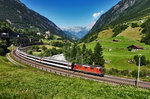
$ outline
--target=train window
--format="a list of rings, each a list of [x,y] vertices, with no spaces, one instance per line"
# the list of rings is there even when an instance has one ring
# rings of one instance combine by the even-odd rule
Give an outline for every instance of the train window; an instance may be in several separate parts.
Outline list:
[[[86,69],[87,69],[87,67],[83,67]]]
[[[99,71],[102,71],[104,69],[100,68]]]
[[[80,68],[83,66],[79,65],[79,69]]]
[[[92,71],[94,68],[91,67]]]

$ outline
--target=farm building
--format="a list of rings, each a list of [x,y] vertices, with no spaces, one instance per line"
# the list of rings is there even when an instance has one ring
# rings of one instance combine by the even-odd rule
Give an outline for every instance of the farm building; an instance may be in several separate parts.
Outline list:
[[[0,33],[0,37],[3,38],[9,38],[9,33]]]
[[[119,40],[118,39],[114,39],[113,42],[119,42]]]
[[[100,41],[96,39],[95,42],[96,42]]]
[[[127,49],[134,52],[134,51],[143,50],[143,49],[144,48],[139,45],[132,45],[128,47],[127,48]]]

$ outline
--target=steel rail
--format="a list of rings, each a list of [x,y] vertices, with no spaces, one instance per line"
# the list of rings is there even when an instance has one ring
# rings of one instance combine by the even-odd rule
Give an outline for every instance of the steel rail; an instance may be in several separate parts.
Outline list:
[[[17,60],[28,65],[30,65],[36,68],[46,71],[54,73],[65,76],[74,77],[80,77],[86,79],[94,80],[100,82],[107,82],[107,83],[123,85],[135,86],[135,80],[131,79],[129,79],[118,77],[110,76],[106,75],[105,77],[101,77],[93,75],[87,74],[88,73],[79,72],[69,71],[69,73],[67,69],[64,69],[60,68],[47,65],[40,63],[30,60],[27,59],[21,56],[17,53],[16,54],[16,50],[14,50],[11,52],[11,56],[12,56]],[[140,81],[138,85],[138,87],[148,89],[150,89],[150,83],[148,82]]]

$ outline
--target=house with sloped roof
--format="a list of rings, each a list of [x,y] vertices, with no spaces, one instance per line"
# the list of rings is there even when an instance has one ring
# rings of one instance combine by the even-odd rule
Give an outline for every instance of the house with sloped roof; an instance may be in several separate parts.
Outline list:
[[[132,45],[126,48],[129,49],[127,50],[134,52],[139,50],[143,50],[144,48],[139,45]]]

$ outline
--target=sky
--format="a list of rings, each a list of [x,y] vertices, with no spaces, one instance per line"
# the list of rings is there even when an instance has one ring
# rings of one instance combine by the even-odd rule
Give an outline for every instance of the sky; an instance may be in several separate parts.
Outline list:
[[[81,26],[85,27],[93,22],[98,20],[101,15],[103,14],[120,1],[121,0],[19,0],[23,3],[29,8],[35,11],[44,16],[53,22],[59,27],[61,28],[66,27]]]

